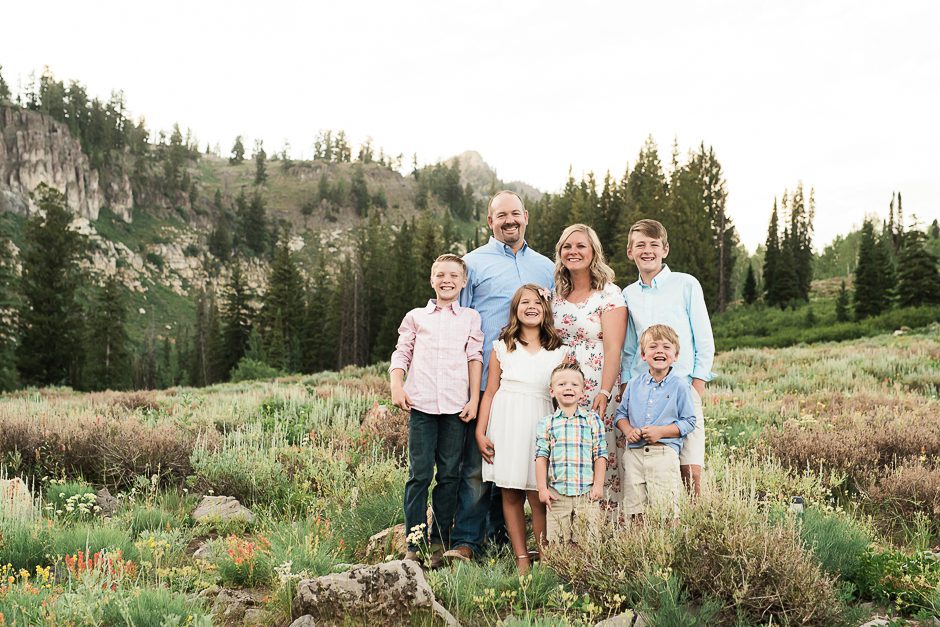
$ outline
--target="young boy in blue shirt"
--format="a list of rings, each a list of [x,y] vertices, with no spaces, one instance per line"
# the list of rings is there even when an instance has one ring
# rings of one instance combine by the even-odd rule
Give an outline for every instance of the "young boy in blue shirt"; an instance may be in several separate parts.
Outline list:
[[[642,519],[648,505],[671,506],[674,515],[678,517],[681,488],[679,461],[684,439],[696,426],[696,416],[689,384],[672,370],[679,353],[679,338],[673,329],[665,325],[652,325],[644,331],[640,338],[640,355],[648,367],[647,372],[637,375],[626,384],[615,418],[615,426],[626,436],[627,446],[622,458],[624,480],[623,493],[623,507],[626,514]]]
[[[705,437],[702,401],[706,383],[714,377],[711,371],[714,354],[714,343],[710,321],[701,286],[696,278],[688,274],[671,271],[664,261],[670,251],[666,229],[657,220],[643,219],[632,225],[629,235],[627,256],[636,263],[640,279],[623,290],[629,316],[621,366],[622,380],[626,381],[646,371],[646,364],[641,360],[638,348],[638,338],[652,324],[666,324],[674,329],[683,348],[674,366],[674,375],[685,379],[691,386],[696,419],[695,431],[686,438],[680,457],[680,469],[684,481],[693,495],[698,496],[700,489],[700,477],[705,455]]]

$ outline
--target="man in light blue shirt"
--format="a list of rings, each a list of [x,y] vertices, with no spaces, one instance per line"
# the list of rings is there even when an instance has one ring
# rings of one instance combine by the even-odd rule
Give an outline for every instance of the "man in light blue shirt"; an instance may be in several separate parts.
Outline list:
[[[492,344],[508,321],[510,300],[518,288],[527,283],[534,283],[549,289],[554,288],[554,265],[552,261],[527,246],[524,238],[528,217],[521,198],[512,191],[500,191],[492,197],[488,205],[487,222],[493,234],[488,243],[470,252],[464,257],[468,270],[467,286],[461,291],[459,305],[473,308],[480,314],[484,337],[481,391],[485,387]],[[455,524],[451,537],[453,549],[444,554],[447,559],[470,559],[481,551],[487,532],[498,534],[503,526],[501,500],[491,483],[482,482],[482,459],[474,436],[475,421],[471,421],[463,451],[462,476],[458,492],[458,505]]]
[[[697,420],[694,432],[687,437],[680,456],[680,468],[684,480],[695,495],[699,494],[701,469],[704,463],[705,441],[702,399],[706,383],[714,377],[711,371],[714,355],[714,343],[710,321],[701,286],[696,278],[687,274],[672,271],[663,262],[669,251],[666,229],[656,220],[640,220],[631,227],[627,252],[629,258],[635,262],[639,271],[639,280],[627,286],[623,291],[629,314],[621,366],[623,382],[647,370],[638,351],[638,339],[647,328],[654,324],[665,324],[676,331],[682,349],[674,366],[674,375],[686,378],[692,388]],[[622,394],[625,383],[621,387]]]

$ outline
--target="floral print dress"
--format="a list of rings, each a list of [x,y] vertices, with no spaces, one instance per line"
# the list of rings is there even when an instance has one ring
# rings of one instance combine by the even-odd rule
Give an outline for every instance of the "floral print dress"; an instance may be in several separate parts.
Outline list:
[[[626,306],[621,290],[615,284],[609,283],[602,289],[595,291],[582,303],[572,303],[556,293],[553,297],[552,307],[556,327],[565,345],[584,373],[586,398],[581,405],[589,409],[600,389],[604,357],[601,315],[616,308]],[[622,484],[620,459],[624,446],[623,438],[618,438],[619,432],[614,428],[613,419],[618,405],[613,399],[608,403],[606,414],[602,419],[605,426],[609,454],[605,487],[605,497],[611,505],[621,502]]]

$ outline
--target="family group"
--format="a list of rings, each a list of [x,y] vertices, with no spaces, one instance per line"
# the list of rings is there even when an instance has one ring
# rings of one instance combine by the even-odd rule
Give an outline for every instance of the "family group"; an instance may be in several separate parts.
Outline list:
[[[451,560],[470,560],[481,553],[485,541],[510,542],[520,571],[525,573],[545,542],[570,541],[573,521],[580,518],[588,524],[604,509],[641,521],[650,508],[675,516],[684,484],[693,496],[698,494],[705,447],[702,395],[711,375],[714,344],[701,286],[692,275],[671,271],[664,262],[670,250],[665,228],[657,220],[639,220],[630,229],[625,252],[639,270],[639,279],[620,291],[593,228],[579,223],[567,227],[558,239],[553,262],[525,245],[528,214],[520,197],[511,191],[498,192],[488,203],[487,222],[493,233],[488,243],[461,257],[445,253],[430,268],[430,282],[437,298],[405,315],[390,366],[392,403],[409,412],[409,473],[404,496],[405,524],[410,533],[406,558],[414,559],[426,546],[432,568]],[[528,500],[537,549],[527,549],[524,503]],[[433,478],[432,521],[428,528],[427,499]]]

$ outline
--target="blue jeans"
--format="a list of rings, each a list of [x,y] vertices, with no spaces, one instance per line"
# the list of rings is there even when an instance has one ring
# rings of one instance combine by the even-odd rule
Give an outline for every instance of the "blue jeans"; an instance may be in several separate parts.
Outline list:
[[[450,541],[453,547],[466,546],[476,554],[481,552],[484,541],[488,538],[498,542],[507,540],[503,516],[500,490],[491,482],[482,482],[482,458],[475,437],[476,420],[472,420],[468,425],[463,454],[456,518]]]
[[[432,415],[412,408],[409,423],[409,475],[404,494],[404,506],[406,533],[410,534],[415,525],[427,524],[427,507],[428,491],[437,465],[436,484],[432,493],[433,524],[429,534],[425,529],[425,539],[429,535],[431,543],[448,544],[457,506],[457,493],[460,480],[460,467],[461,451],[464,444],[467,425],[459,419],[458,414]],[[420,548],[409,543],[410,551]]]

